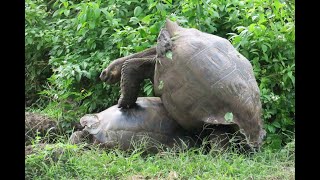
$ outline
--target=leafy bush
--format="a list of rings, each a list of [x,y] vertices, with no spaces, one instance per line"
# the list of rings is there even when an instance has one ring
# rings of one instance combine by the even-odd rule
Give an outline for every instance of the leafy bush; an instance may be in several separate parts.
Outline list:
[[[44,0],[26,0],[26,7],[26,45],[26,97],[33,102],[40,99],[43,107],[54,108],[66,122],[78,120],[80,116],[86,113],[100,111],[115,104],[119,96],[119,87],[106,85],[100,81],[98,77],[100,73],[112,60],[147,48],[155,45],[157,36],[167,17],[177,21],[184,27],[191,27],[229,39],[238,50],[251,61],[260,88],[263,107],[263,117],[268,135],[267,143],[271,143],[272,147],[276,148],[285,143],[294,129],[295,101],[295,64],[294,60],[295,52],[295,28],[294,19],[295,9],[293,1],[267,0],[217,0],[207,1],[185,0],[181,1],[161,0],[147,0],[142,2],[137,0],[126,0],[94,1],[80,0],[76,1],[58,0],[48,2]],[[139,96],[152,96],[152,86],[150,81],[145,81]]]

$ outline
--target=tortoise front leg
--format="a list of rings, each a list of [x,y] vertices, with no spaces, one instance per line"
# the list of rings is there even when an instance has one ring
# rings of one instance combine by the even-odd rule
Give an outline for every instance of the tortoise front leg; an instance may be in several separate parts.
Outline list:
[[[121,72],[121,80],[120,84],[121,88],[121,95],[118,102],[118,107],[129,108],[136,104],[135,103],[137,99],[140,88],[140,85],[143,80],[149,78],[153,80],[154,75],[155,63],[156,62],[155,58],[133,58],[126,61],[125,61],[122,67]]]
[[[100,79],[105,82],[109,84],[114,84],[120,81],[121,77],[121,70],[123,65],[125,61],[135,58],[154,58],[156,55],[156,48],[154,47],[150,48],[149,48],[141,52],[136,53],[131,55],[119,58],[110,63],[107,68],[102,71],[100,75]]]

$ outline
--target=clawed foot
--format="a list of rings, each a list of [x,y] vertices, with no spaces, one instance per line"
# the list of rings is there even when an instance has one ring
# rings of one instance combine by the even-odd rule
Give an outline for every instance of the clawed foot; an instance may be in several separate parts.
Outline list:
[[[127,109],[134,107],[136,105],[135,101],[134,103],[129,103],[123,100],[123,98],[120,98],[118,101],[118,108],[122,108]]]

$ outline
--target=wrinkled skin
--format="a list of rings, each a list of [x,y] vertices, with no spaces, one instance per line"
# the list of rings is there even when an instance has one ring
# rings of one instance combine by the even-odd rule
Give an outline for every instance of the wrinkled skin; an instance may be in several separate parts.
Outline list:
[[[120,81],[123,88],[121,88],[121,96],[118,102],[118,107],[130,108],[134,106],[137,99],[137,95],[139,91],[140,84],[142,83],[144,79],[149,79],[153,84],[154,76],[154,72],[156,53],[156,46],[145,50],[141,52],[137,53],[124,57],[115,60],[105,69],[101,72],[100,77],[101,80],[109,84],[114,84]],[[124,91],[127,89],[131,89],[131,91]],[[131,68],[125,68],[129,66]],[[136,73],[139,72],[139,74]]]
[[[145,78],[149,79],[153,82],[155,59],[149,58],[135,58],[128,60],[123,64],[121,72],[121,83],[120,81],[121,89],[121,95],[118,101],[118,107],[129,108],[134,106],[140,89],[140,85],[143,81]]]
[[[236,50],[229,41],[220,37],[202,32],[195,29],[183,28],[177,24],[167,19],[166,27],[162,29],[158,37],[156,50],[157,54],[153,62],[150,61],[149,65],[154,73],[154,91],[156,96],[160,96],[164,106],[173,118],[184,128],[188,130],[200,131],[204,124],[237,124],[241,132],[245,135],[249,145],[254,148],[259,148],[265,135],[261,118],[261,110],[260,93],[253,72],[252,66],[249,61]],[[141,66],[142,63],[138,60],[132,61],[129,58],[122,67],[121,80],[121,96],[118,103],[119,107],[128,108],[133,107],[137,98],[141,80],[150,77],[145,77],[146,67]],[[234,115],[232,121],[226,120],[225,115],[230,112]],[[155,68],[153,70],[153,64],[155,64]],[[168,54],[172,54],[171,58]],[[130,75],[126,74],[130,71]]]

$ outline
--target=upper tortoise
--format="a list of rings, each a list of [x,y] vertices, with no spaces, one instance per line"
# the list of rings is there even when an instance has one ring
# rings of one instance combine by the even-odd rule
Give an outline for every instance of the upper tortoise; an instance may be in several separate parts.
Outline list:
[[[157,41],[157,46],[135,54],[119,59],[123,61],[117,65],[121,67],[121,86],[121,96],[118,103],[118,107],[129,108],[133,106],[137,98],[141,82],[146,78],[150,78],[153,80],[155,96],[160,96],[164,106],[172,117],[183,127],[188,130],[192,130],[201,129],[205,123],[212,124],[236,124],[240,127],[240,132],[245,135],[249,145],[253,147],[260,147],[265,133],[262,127],[260,94],[258,86],[254,75],[252,66],[248,60],[236,50],[228,40],[211,34],[205,33],[193,28],[183,28],[176,23],[167,19],[165,26],[160,32]],[[111,82],[106,79],[103,71],[100,77],[103,81]],[[227,113],[230,118],[225,118]]]

